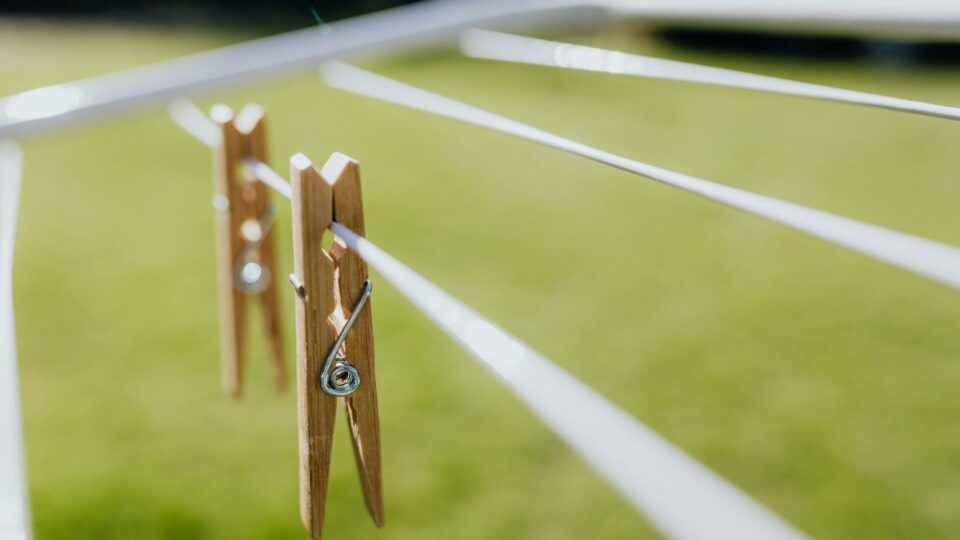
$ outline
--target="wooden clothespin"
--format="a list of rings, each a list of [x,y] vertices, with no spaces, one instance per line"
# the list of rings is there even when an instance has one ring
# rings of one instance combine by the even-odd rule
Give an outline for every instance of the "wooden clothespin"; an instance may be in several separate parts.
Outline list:
[[[346,413],[366,505],[376,525],[382,526],[384,521],[381,473],[379,424],[374,363],[372,320],[369,298],[371,289],[366,262],[339,241],[335,241],[329,253],[322,248],[323,235],[334,220],[361,235],[365,234],[358,163],[347,156],[335,153],[319,172],[302,153],[291,158],[292,206],[295,274],[290,277],[297,291],[296,306],[298,419],[299,430],[301,515],[304,525],[314,539],[321,538],[328,479],[337,396],[345,396]]]
[[[214,206],[217,212],[217,247],[222,388],[229,395],[238,397],[242,390],[242,367],[246,322],[246,296],[254,295],[259,297],[268,348],[268,355],[276,389],[282,389],[286,385],[277,287],[276,256],[271,228],[275,211],[266,186],[255,180],[243,165],[244,159],[266,160],[265,118],[261,107],[248,103],[235,118],[232,110],[224,105],[216,105],[211,112],[212,118],[222,129],[222,143],[216,150],[214,182]]]

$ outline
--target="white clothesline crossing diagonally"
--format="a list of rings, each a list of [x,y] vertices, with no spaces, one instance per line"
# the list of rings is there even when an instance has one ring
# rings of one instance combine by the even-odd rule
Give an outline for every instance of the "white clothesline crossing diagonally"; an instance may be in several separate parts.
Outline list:
[[[332,87],[480,126],[561,150],[657,181],[754,214],[955,288],[960,289],[960,248],[939,242],[892,230],[669,170],[610,153],[472,106],[339,62],[328,62],[321,70],[322,79]]]
[[[375,245],[335,222],[331,229],[440,328],[494,374],[549,427],[668,537],[680,539],[803,539],[805,535],[547,359]],[[426,7],[339,24],[336,39],[326,38],[318,31],[306,31],[222,49],[115,74],[41,88],[0,99],[0,135],[22,136],[98,117],[176,95],[311,65],[316,61],[447,34],[478,21],[502,22],[539,13],[551,2],[538,2],[536,9],[503,1],[487,4],[447,3],[430,19]],[[664,183],[771,220],[956,288],[960,288],[960,250],[955,247],[638,162],[342,64],[331,64],[324,72],[329,83],[345,89],[473,123],[559,149]],[[475,30],[464,37],[463,50],[478,57],[720,85],[860,104],[950,119],[960,119],[960,108],[945,106],[560,43]],[[0,455],[0,537],[15,519],[17,537],[30,537],[27,504],[23,502],[17,515],[7,514],[9,486],[13,487],[16,505],[25,491],[17,398],[10,269],[21,163],[18,146],[0,141],[0,386],[0,436]],[[171,104],[171,116],[207,146],[220,145],[220,133],[187,102]],[[256,177],[289,199],[290,185],[266,164],[252,159],[246,162]],[[591,3],[569,1],[550,7],[572,15],[599,12]],[[526,57],[512,54],[522,44]],[[4,466],[20,463],[9,475]]]
[[[744,493],[553,363],[369,241],[335,221],[330,229],[435,324],[489,370],[613,487],[640,513],[648,517],[667,537],[680,540],[767,540],[799,540],[807,537]],[[284,178],[263,162],[248,158],[247,165],[255,176],[288,200],[291,196],[290,187]],[[210,122],[202,113],[173,115],[183,128],[205,143],[203,122]],[[181,107],[192,106],[182,101]]]
[[[647,516],[668,538],[749,540],[806,538],[803,534],[567,372],[370,242],[335,222],[330,229],[362,257],[428,318],[484,366],[490,370],[549,427],[587,462],[637,510]]]
[[[460,48],[465,55],[477,58],[647,78],[689,82],[700,84],[731,87],[861,105],[960,121],[960,108],[773,77],[604,49],[540,39],[480,29],[472,29],[461,33]]]

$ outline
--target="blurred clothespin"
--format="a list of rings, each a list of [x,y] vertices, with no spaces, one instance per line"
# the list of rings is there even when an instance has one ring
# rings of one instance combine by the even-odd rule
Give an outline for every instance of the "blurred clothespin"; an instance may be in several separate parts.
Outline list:
[[[238,397],[242,390],[242,367],[246,322],[246,295],[259,296],[268,349],[268,355],[275,386],[279,390],[286,385],[276,280],[275,248],[271,232],[275,211],[268,188],[247,172],[242,162],[246,157],[266,162],[265,120],[262,108],[249,103],[234,117],[233,111],[225,105],[216,105],[210,115],[222,130],[222,140],[216,149],[214,197],[213,204],[217,214],[217,243],[222,387],[228,395]]]
[[[296,291],[297,377],[300,464],[301,516],[305,527],[314,539],[321,538],[337,397],[345,396],[346,413],[366,505],[376,525],[384,524],[379,424],[374,364],[372,318],[369,298],[371,290],[366,262],[336,239],[329,251],[323,250],[323,236],[334,220],[361,235],[365,234],[358,163],[347,156],[335,153],[319,171],[304,154],[298,154],[291,159],[292,205],[295,274],[290,276]]]

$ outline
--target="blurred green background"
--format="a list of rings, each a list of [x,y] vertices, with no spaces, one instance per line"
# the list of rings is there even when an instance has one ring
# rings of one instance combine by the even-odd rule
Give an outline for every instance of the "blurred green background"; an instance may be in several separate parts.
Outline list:
[[[484,130],[326,89],[311,72],[197,96],[200,105],[259,103],[268,111],[271,158],[281,172],[289,155],[302,151],[319,163],[336,150],[358,158],[362,166],[369,238],[515,334],[810,534],[822,538],[950,538],[960,530],[960,338],[960,295],[946,288],[756,218],[616,170]],[[29,477],[38,539],[304,539],[298,515],[295,398],[272,393],[258,327],[251,329],[245,398],[235,403],[219,393],[210,152],[168,120],[159,108],[27,141],[15,285]],[[960,244],[960,127],[950,122],[773,95],[469,60],[443,48],[364,64],[388,75],[640,160],[954,244]],[[339,418],[325,529],[330,538],[654,538],[657,534],[491,377],[384,283],[374,297],[388,526],[378,532],[365,514],[343,419]],[[6,19],[0,22],[0,94],[142,64],[249,38],[245,30]],[[738,69],[949,104],[960,104],[960,69],[769,57],[669,48],[626,25],[554,37]],[[278,228],[283,274],[291,268],[287,208]],[[292,300],[284,294],[286,334],[292,363]]]

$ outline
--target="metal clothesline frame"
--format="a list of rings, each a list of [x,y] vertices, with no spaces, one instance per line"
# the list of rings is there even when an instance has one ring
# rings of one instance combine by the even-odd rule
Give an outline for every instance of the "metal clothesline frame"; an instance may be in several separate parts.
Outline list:
[[[440,327],[502,379],[539,416],[638,509],[645,514],[671,538],[803,538],[804,535],[547,360],[363,238],[335,223],[332,229]],[[605,19],[623,10],[623,2],[557,0],[458,2],[436,0],[335,23],[321,29],[310,29],[252,41],[117,73],[41,88],[0,99],[0,139],[30,136],[239,81],[265,77],[314,65],[322,60],[429,43],[455,35],[460,30],[477,25],[514,25],[541,22],[579,22]],[[171,106],[171,116],[183,115],[181,125],[193,123],[192,133],[209,145],[215,145],[217,133],[201,126],[198,116],[185,101]],[[282,194],[290,186],[264,163],[253,161],[248,163],[259,179]],[[577,416],[571,407],[543,388],[561,389],[575,403],[594,414]],[[935,275],[911,269],[957,287],[960,279],[946,266]],[[609,451],[610,445],[643,449],[646,461]],[[666,495],[650,488],[679,480],[681,485]],[[24,538],[29,537],[29,512],[25,501],[22,510]],[[954,118],[956,109],[936,105],[924,112],[949,110],[949,114],[933,115]],[[556,146],[604,162],[595,155],[572,150],[566,142]],[[524,377],[539,377],[550,384],[529,384]],[[598,440],[590,441],[584,434],[599,430]],[[611,464],[634,464],[627,473]],[[687,514],[693,506],[700,513],[694,521]],[[17,364],[0,356],[4,368]]]
[[[306,68],[325,60],[382,52],[391,52],[448,40],[473,25],[512,28],[543,24],[583,24],[627,16],[640,16],[650,20],[724,21],[745,20],[768,21],[786,26],[830,22],[829,13],[842,27],[881,28],[926,35],[955,37],[960,21],[960,5],[946,0],[919,0],[940,17],[922,17],[920,8],[904,9],[889,5],[879,10],[872,0],[851,0],[850,6],[823,7],[831,0],[819,0],[820,6],[764,9],[761,2],[753,4],[754,18],[744,5],[718,6],[705,1],[681,2],[670,0],[492,0],[430,0],[324,25],[254,40],[109,74],[43,87],[0,98],[0,138],[21,137],[47,132],[156,104],[164,104],[177,97]]]
[[[461,30],[478,24],[513,27],[537,24],[580,24],[609,18],[614,13],[604,0],[485,0],[481,2],[434,0],[400,7],[315,27],[249,41],[117,72],[35,89],[0,98],[0,138],[18,138],[51,131],[152,105],[163,104],[181,96],[307,68],[329,59],[407,49],[450,40]]]

